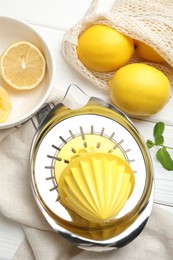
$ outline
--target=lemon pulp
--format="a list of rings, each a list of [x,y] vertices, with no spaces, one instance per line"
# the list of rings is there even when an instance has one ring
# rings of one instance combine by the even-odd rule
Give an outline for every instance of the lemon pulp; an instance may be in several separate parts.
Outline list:
[[[1,56],[0,65],[1,63],[1,74],[6,83],[12,87],[16,89],[21,90],[31,89],[37,87],[43,79],[45,74],[46,68],[46,64],[45,59],[43,55],[39,49],[34,45],[29,42],[24,41],[20,41],[15,43],[11,45],[5,50]]]
[[[12,107],[12,106],[9,95],[8,94],[4,88],[0,87],[0,122],[4,122],[8,117],[11,111]]]

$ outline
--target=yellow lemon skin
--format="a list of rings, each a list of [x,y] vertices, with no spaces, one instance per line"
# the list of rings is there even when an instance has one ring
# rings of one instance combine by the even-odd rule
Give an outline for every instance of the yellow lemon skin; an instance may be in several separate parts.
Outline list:
[[[151,66],[145,64],[139,63],[134,63],[125,66],[119,69],[108,83],[110,90],[110,96],[114,104],[128,115],[147,116],[154,114],[158,112],[165,106],[169,99],[171,94],[171,88],[170,83],[167,77],[159,70]]]
[[[77,51],[78,57],[80,60],[88,69],[99,72],[107,72],[112,71],[125,65],[129,60],[132,56],[134,52],[134,44],[133,40],[126,36],[120,33],[114,29],[108,26],[102,25],[94,25],[85,30],[79,37],[78,42]]]
[[[142,42],[138,41],[135,41],[135,45],[137,46],[136,51],[137,55],[142,58],[148,61],[159,63],[162,63],[166,61],[151,47]]]

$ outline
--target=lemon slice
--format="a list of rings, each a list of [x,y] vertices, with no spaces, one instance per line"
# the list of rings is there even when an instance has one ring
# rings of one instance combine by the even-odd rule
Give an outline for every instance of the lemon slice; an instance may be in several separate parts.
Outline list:
[[[10,99],[8,94],[4,88],[0,87],[0,122],[4,122],[7,118],[8,117],[10,112],[11,112],[12,107]]]
[[[46,64],[45,59],[43,55],[39,49],[34,45],[28,42],[24,41],[20,41],[11,45],[3,52],[0,63],[1,67],[1,73],[3,78],[7,84],[16,89],[21,90],[32,89],[38,86],[43,79],[45,74],[46,68]]]

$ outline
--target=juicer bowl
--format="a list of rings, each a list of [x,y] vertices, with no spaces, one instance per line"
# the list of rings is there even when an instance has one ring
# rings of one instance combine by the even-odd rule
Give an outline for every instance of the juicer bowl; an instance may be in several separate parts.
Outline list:
[[[119,248],[129,243],[138,236],[146,224],[151,212],[153,201],[153,192],[154,188],[153,179],[153,170],[151,158],[144,140],[141,135],[127,116],[118,109],[110,104],[98,98],[91,97],[85,106],[75,109],[70,109],[62,103],[60,103],[54,107],[41,124],[33,140],[30,156],[31,174],[31,184],[33,193],[37,203],[41,211],[53,229],[77,247],[87,250],[98,251],[106,251]],[[98,153],[110,153],[126,161],[130,166],[134,174],[135,184],[131,195],[123,207],[117,215],[102,223],[93,222],[83,217],[72,209],[63,204],[59,192],[59,180],[63,171],[71,161],[91,152]]]

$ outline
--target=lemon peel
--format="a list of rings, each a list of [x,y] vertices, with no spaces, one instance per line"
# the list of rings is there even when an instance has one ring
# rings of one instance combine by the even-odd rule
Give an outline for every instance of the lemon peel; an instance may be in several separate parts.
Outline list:
[[[148,45],[144,43],[139,41],[135,41],[135,45],[137,46],[136,51],[136,52],[138,55],[140,57],[148,61],[159,63],[162,63],[166,61],[153,49],[153,48]]]
[[[146,64],[140,63],[134,63],[125,66],[119,69],[108,83],[110,90],[110,96],[114,104],[123,111],[129,115],[142,116],[147,116],[152,115],[160,111],[167,103],[170,97],[171,93],[171,86],[169,80],[164,73],[157,69],[153,67]]]
[[[134,44],[133,40],[128,37],[117,31],[113,28],[105,25],[93,25],[87,29],[79,36],[77,50],[78,57],[83,64],[89,69],[99,72],[107,72],[112,71],[125,65],[129,61],[132,56],[134,52]]]

